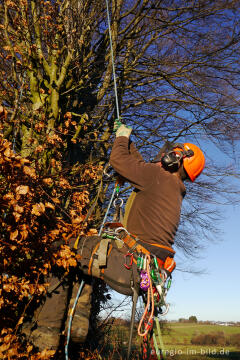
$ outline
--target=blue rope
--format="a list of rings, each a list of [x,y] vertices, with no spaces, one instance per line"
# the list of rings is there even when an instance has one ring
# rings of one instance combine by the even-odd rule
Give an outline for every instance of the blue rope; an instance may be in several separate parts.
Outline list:
[[[68,326],[67,339],[65,347],[65,359],[68,360],[68,349],[70,338],[71,328],[73,317],[74,312],[79,298],[81,294],[83,287],[85,283],[84,280],[82,280],[76,297],[72,308],[71,311]]]
[[[111,27],[109,9],[108,0],[106,0],[107,18],[108,22],[108,26],[110,43],[112,66],[114,85],[115,96],[116,104],[116,110],[118,120],[120,117],[118,100],[117,85],[115,67],[114,62],[113,45],[112,40]],[[68,360],[68,349],[70,338],[71,328],[73,317],[74,312],[79,298],[81,294],[84,285],[84,281],[82,279],[77,295],[75,299],[74,304],[71,310],[68,327],[67,338],[66,344],[65,347],[65,359]],[[100,229],[98,235],[100,236],[109,211],[111,205],[116,191],[116,190],[115,186],[104,218]]]
[[[79,298],[81,294],[83,287],[85,283],[84,280],[82,280],[72,308],[71,311],[68,325],[67,338],[65,348],[65,360],[68,360],[68,349],[70,338],[71,329],[74,312]],[[103,227],[105,223],[106,219],[116,191],[116,187],[114,187],[111,198],[108,205],[107,210],[104,217],[101,227],[98,233],[98,236],[100,236],[102,232]]]
[[[113,199],[115,195],[116,189],[116,187],[114,187],[114,189],[112,193],[112,195],[107,208],[102,224],[98,233],[98,236],[102,236],[101,235],[103,228],[104,225],[106,221],[106,219],[108,215],[110,207],[112,203]]]
[[[116,108],[117,116],[118,120],[120,116],[119,109],[118,97],[117,88],[116,76],[115,69],[114,61],[113,46],[112,40],[111,27],[110,18],[109,9],[108,0],[106,0],[107,17],[108,21],[109,38],[110,42],[111,55],[112,61],[112,69],[113,73],[114,87],[116,103]]]

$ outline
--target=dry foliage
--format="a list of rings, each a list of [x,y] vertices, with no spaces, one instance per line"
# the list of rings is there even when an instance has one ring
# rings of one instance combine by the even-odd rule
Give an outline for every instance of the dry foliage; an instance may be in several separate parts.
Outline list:
[[[0,265],[0,325],[2,329],[0,343],[0,358],[7,359],[23,358],[34,359],[48,359],[54,352],[48,351],[35,355],[33,346],[29,345],[23,347],[18,339],[18,330],[28,312],[39,303],[46,292],[48,284],[44,280],[49,271],[65,272],[77,265],[76,255],[70,249],[68,245],[69,238],[88,232],[87,225],[84,221],[89,203],[88,191],[84,188],[80,191],[71,192],[72,184],[60,174],[47,177],[41,177],[29,160],[23,158],[12,151],[11,143],[1,136],[0,141],[0,203],[1,213],[0,217],[1,225],[0,256],[1,260]],[[96,167],[89,168],[85,166],[82,170],[81,181],[86,179],[88,183],[97,179],[99,173]],[[62,208],[62,199],[66,194],[68,190],[69,202],[69,216],[66,215]],[[58,250],[54,243],[62,244]]]

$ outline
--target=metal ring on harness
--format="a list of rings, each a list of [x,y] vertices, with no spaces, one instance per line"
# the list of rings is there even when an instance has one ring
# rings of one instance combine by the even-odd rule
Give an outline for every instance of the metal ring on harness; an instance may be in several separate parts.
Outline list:
[[[117,234],[121,231],[125,231],[129,236],[130,234],[127,229],[126,229],[123,227],[118,227],[113,231]]]
[[[116,208],[117,206],[122,207],[124,202],[123,203],[123,199],[121,198],[116,198],[113,202],[114,207]],[[117,201],[120,201],[120,204],[117,204]]]

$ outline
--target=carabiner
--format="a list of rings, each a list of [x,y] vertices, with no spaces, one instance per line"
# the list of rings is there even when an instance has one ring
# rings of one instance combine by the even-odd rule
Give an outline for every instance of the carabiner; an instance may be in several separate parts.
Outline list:
[[[128,252],[126,255],[124,255],[125,260],[124,265],[128,270],[130,270],[132,266],[133,262],[133,254]],[[128,256],[129,258],[130,256],[130,260],[129,261],[131,262],[127,263]]]
[[[109,179],[113,177],[113,174],[110,173],[113,171],[112,165],[111,167],[110,163],[107,163],[103,171],[103,176],[104,176]],[[108,171],[109,170],[111,171]]]

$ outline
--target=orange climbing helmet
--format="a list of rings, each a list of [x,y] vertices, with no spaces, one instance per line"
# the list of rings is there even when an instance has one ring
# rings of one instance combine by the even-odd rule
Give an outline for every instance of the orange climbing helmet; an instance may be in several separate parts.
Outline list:
[[[183,166],[188,175],[192,182],[194,182],[196,178],[200,175],[204,168],[205,164],[205,158],[203,153],[199,147],[193,144],[189,143],[184,143],[183,146],[186,152],[187,151],[192,150],[193,154],[194,155],[190,156],[183,157]]]
[[[171,172],[177,171],[182,163],[185,170],[188,176],[193,183],[196,178],[200,175],[205,165],[205,158],[203,153],[199,147],[193,144],[188,143],[180,144],[174,144],[167,142],[152,162],[161,162],[162,166],[167,170]]]

